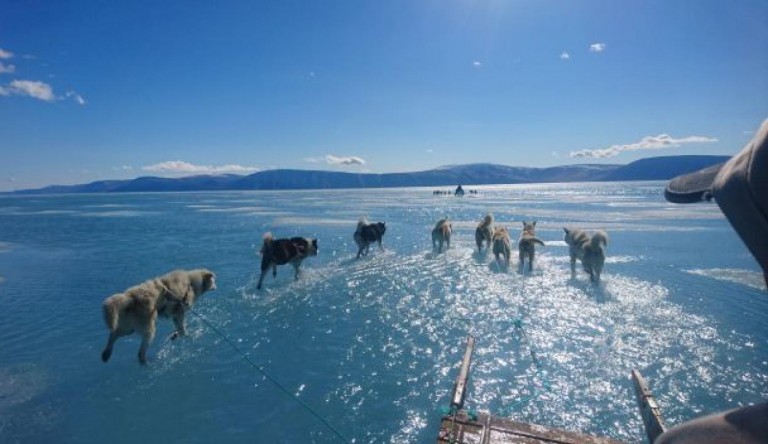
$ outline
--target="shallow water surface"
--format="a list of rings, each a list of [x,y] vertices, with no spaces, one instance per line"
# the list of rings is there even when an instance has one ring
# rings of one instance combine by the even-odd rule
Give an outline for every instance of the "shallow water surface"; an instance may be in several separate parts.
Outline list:
[[[679,206],[663,202],[661,182],[477,187],[479,195],[462,198],[433,196],[430,189],[79,195],[0,197],[0,442],[335,442],[332,432],[245,362],[217,333],[193,316],[188,317],[189,338],[170,342],[171,322],[161,319],[147,367],[137,364],[138,337],[120,339],[108,364],[98,358],[108,335],[101,316],[101,300],[146,279],[177,268],[207,267],[217,273],[219,290],[204,296],[195,308],[255,362],[339,430],[357,442],[435,442],[441,408],[447,405],[468,333],[478,338],[467,406],[520,420],[638,442],[644,439],[629,379],[630,369],[640,368],[656,394],[668,423],[673,424],[701,414],[761,400],[767,396],[768,299],[756,264],[714,204]],[[537,220],[537,233],[548,245],[539,248],[534,272],[519,275],[515,250],[509,272],[500,271],[490,254],[476,252],[473,227],[489,211],[517,237],[523,220]],[[318,237],[320,254],[304,262],[301,280],[293,281],[291,267],[280,267],[277,279],[267,276],[263,291],[256,291],[261,235],[268,230],[279,236]],[[607,229],[610,239],[602,284],[591,285],[582,271],[572,279],[562,226]],[[383,252],[372,246],[370,256],[356,261],[352,235],[358,218],[387,222]],[[453,248],[442,254],[432,253],[429,233],[436,219],[450,215],[454,228]],[[522,322],[525,340],[514,329],[517,318]]]

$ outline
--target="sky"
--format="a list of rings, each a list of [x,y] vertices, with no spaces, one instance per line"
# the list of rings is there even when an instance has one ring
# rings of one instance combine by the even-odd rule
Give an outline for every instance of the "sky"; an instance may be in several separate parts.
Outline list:
[[[291,1],[10,1],[0,4],[0,191],[150,175],[171,176],[212,173],[246,174],[273,168],[321,169],[373,173],[422,170],[445,165],[483,162],[538,167],[583,163],[627,163],[644,157],[685,154],[735,154],[768,116],[768,2],[761,0],[534,1],[408,0]]]

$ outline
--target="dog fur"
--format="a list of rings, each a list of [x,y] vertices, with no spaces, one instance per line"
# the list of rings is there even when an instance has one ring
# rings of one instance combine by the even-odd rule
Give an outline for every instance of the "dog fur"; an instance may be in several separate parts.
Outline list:
[[[476,229],[475,234],[475,238],[478,249],[478,251],[482,251],[482,247],[483,243],[486,243],[486,248],[490,248],[491,246],[493,234],[493,229],[492,225],[494,221],[493,215],[489,213],[484,218],[480,223]]]
[[[203,293],[216,289],[215,274],[205,269],[198,269],[189,271],[178,270],[150,280],[107,298],[103,304],[103,313],[106,325],[110,332],[107,344],[101,355],[102,361],[107,362],[110,358],[115,341],[119,338],[136,332],[143,336],[138,356],[140,364],[147,364],[146,352],[155,334],[157,317],[171,317],[177,329],[170,339],[175,339],[186,334],[184,316],[187,308],[192,306]]]
[[[571,270],[572,276],[575,276],[575,265],[576,259],[581,259],[584,270],[589,274],[591,282],[599,282],[602,270],[604,265],[608,240],[606,232],[602,230],[598,230],[591,235],[584,231],[579,229],[572,229],[564,228],[565,234],[565,241],[569,247]]]
[[[524,259],[528,257],[528,271],[532,271],[535,257],[535,245],[538,244],[545,246],[544,242],[535,236],[535,229],[536,221],[531,222],[523,222],[523,228],[518,242],[519,254],[519,266],[521,271],[524,270]]]
[[[379,247],[383,252],[382,242],[382,238],[386,230],[385,222],[379,222],[370,224],[365,220],[359,221],[353,237],[359,248],[357,259],[362,255],[367,256],[370,244],[374,242],[378,242]]]
[[[506,270],[509,269],[511,253],[511,243],[508,231],[505,227],[496,227],[493,231],[492,239],[493,251],[495,257],[498,264]],[[503,265],[500,259],[500,254],[503,258]]]
[[[447,217],[446,218],[440,219],[435,225],[432,231],[432,237],[433,249],[436,248],[438,253],[442,252],[444,242],[446,244],[447,244],[446,248],[450,248],[450,243],[452,232],[452,226]]]
[[[274,278],[276,275],[277,265],[283,265],[290,262],[293,266],[295,270],[295,279],[298,280],[299,274],[299,268],[303,260],[318,253],[317,239],[295,237],[288,239],[273,239],[272,233],[266,233],[263,237],[263,244],[261,250],[262,257],[261,272],[258,284],[256,289],[261,289],[265,273],[271,266]]]

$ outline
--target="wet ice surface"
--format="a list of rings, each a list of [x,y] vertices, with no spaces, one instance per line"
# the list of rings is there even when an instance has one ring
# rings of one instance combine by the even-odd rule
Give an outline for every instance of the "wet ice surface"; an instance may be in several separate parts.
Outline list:
[[[170,343],[171,322],[161,319],[147,368],[136,363],[137,338],[119,340],[109,364],[98,359],[107,335],[100,312],[102,299],[148,278],[176,268],[208,267],[217,273],[219,290],[203,297],[195,308],[270,374],[356,442],[434,442],[441,407],[447,405],[467,334],[476,335],[477,345],[468,398],[469,407],[535,423],[635,441],[644,440],[628,374],[633,367],[641,370],[656,394],[667,422],[673,424],[697,415],[757,401],[768,397],[768,366],[765,361],[768,298],[760,288],[758,268],[714,204],[678,206],[663,202],[660,183],[629,183],[480,187],[477,198],[433,196],[430,189],[190,193],[0,198],[0,312],[0,441],[115,442],[155,441],[333,442],[333,434],[239,358],[223,339],[193,316],[189,318],[189,337]],[[490,254],[475,252],[474,227],[487,211],[509,229],[515,245],[523,220],[537,220],[537,233],[548,245],[538,248],[534,272],[517,274],[517,250],[508,273],[501,272]],[[320,253],[304,262],[301,280],[294,282],[289,267],[279,267],[277,280],[268,275],[263,291],[256,291],[261,235],[267,230],[279,237],[318,237]],[[602,284],[590,284],[581,270],[572,279],[562,226],[608,230],[610,241]],[[356,261],[352,233],[358,218],[387,221],[383,252],[372,246],[369,257]],[[452,248],[442,255],[431,252],[429,232],[437,219],[450,215],[454,228]],[[520,319],[529,341],[522,341],[510,321]],[[542,366],[538,373],[530,355],[533,348]]]

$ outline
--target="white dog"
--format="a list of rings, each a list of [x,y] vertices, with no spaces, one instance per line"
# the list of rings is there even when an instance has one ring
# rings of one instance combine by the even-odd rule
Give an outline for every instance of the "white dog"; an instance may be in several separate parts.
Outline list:
[[[108,362],[115,342],[119,338],[136,332],[143,336],[138,356],[140,364],[145,364],[147,349],[154,337],[157,316],[171,317],[176,327],[176,332],[172,335],[172,339],[185,335],[184,313],[205,292],[216,289],[214,273],[204,269],[190,271],[178,270],[150,280],[107,298],[103,304],[104,319],[110,332],[108,342],[101,356],[103,362]]]

